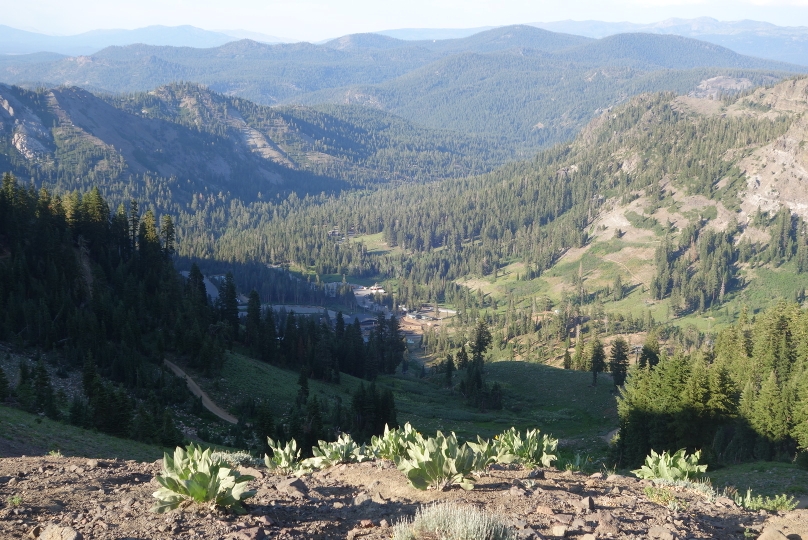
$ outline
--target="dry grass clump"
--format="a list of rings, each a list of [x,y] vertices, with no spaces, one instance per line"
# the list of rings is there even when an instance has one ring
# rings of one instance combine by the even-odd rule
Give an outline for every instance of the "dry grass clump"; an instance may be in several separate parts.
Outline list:
[[[504,524],[497,516],[470,506],[463,506],[450,503],[443,503],[420,508],[412,520],[406,519],[396,525],[394,529],[392,540],[516,540],[516,533]]]

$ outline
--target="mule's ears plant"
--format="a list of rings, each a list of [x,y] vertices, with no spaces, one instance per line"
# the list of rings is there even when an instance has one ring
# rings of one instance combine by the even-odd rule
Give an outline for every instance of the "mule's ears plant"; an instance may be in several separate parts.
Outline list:
[[[308,472],[305,466],[300,462],[300,449],[298,449],[296,441],[292,439],[283,446],[281,444],[268,437],[268,445],[272,451],[272,457],[265,454],[264,463],[269,470],[282,474],[290,474],[301,475]]]
[[[392,461],[404,455],[410,442],[414,442],[423,437],[407,422],[402,428],[390,429],[386,424],[383,435],[379,436],[373,436],[371,439],[370,448],[376,458],[386,459]]]
[[[155,478],[162,487],[152,495],[157,499],[151,511],[162,513],[195,503],[229,509],[240,515],[246,512],[241,503],[246,499],[253,496],[256,492],[247,490],[247,483],[255,478],[248,475],[242,475],[237,471],[230,468],[226,462],[212,459],[210,449],[203,450],[191,444],[186,449],[176,447],[173,458],[165,452],[163,460],[163,472]]]
[[[477,442],[468,442],[467,444],[475,454],[475,460],[473,472],[478,474],[484,472],[488,467],[490,465],[497,462],[498,450],[498,446],[497,442],[483,439],[478,434],[477,438]]]
[[[645,479],[659,479],[668,481],[687,480],[699,479],[707,471],[707,465],[699,465],[700,450],[691,455],[687,455],[685,449],[681,449],[671,455],[664,451],[660,454],[652,450],[650,455],[646,457],[645,464],[639,469],[630,471],[638,477]]]
[[[476,454],[467,444],[459,445],[454,432],[446,437],[439,430],[435,437],[426,439],[421,438],[408,444],[406,455],[398,458],[396,464],[399,470],[403,472],[412,486],[423,490],[429,487],[440,490],[456,485],[466,490],[472,489],[474,484],[471,474],[474,470]]]
[[[497,449],[497,463],[519,463],[527,467],[550,467],[557,458],[555,454],[559,441],[546,434],[540,435],[539,429],[530,429],[526,431],[524,438],[516,428],[512,427],[495,438]]]
[[[313,457],[302,461],[302,465],[307,468],[321,469],[344,463],[358,463],[370,459],[367,453],[364,445],[360,446],[355,443],[349,434],[341,434],[337,441],[333,442],[327,442],[322,440],[318,441],[318,447],[312,447]]]

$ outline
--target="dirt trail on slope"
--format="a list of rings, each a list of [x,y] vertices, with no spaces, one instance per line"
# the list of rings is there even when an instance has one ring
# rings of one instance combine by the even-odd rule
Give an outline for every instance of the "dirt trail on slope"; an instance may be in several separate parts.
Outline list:
[[[178,376],[185,380],[189,389],[195,397],[201,397],[203,407],[218,417],[227,422],[234,424],[238,424],[238,419],[214,403],[204,391],[199,387],[197,383],[186,374],[180,367],[164,358],[164,363]]]

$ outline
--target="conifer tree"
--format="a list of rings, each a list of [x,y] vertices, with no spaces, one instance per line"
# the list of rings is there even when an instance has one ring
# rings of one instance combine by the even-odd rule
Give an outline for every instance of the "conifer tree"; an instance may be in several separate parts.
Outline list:
[[[576,338],[576,342],[571,364],[572,364],[572,369],[577,370],[582,370],[585,362],[584,359],[584,344],[583,339],[580,335]]]
[[[796,392],[796,398],[793,407],[793,425],[791,435],[798,444],[803,450],[808,449],[808,371],[803,370],[801,374],[795,378]]]
[[[451,354],[447,354],[445,365],[445,370],[446,386],[451,388],[452,384],[452,376],[455,370],[454,362]]]
[[[8,378],[7,378],[5,373],[0,366],[0,404],[8,398],[10,394],[10,390]]]
[[[457,369],[467,369],[469,362],[469,358],[468,354],[466,350],[465,343],[462,343],[460,349],[456,354],[457,364]]]
[[[647,366],[651,368],[655,367],[659,363],[660,357],[660,347],[656,336],[649,332],[643,345],[639,358],[639,364],[641,368]]]
[[[223,289],[221,293],[222,309],[222,318],[228,325],[232,334],[233,339],[238,339],[239,321],[237,292],[234,278],[232,272],[227,272]]]
[[[257,351],[260,340],[261,316],[261,305],[259,295],[254,288],[250,293],[248,298],[246,322],[246,335],[245,340],[248,345],[252,346],[253,350]]]
[[[788,417],[788,409],[783,397],[776,372],[772,371],[762,384],[755,403],[751,420],[752,425],[758,433],[775,443],[784,441],[789,432]]]
[[[618,336],[612,343],[610,355],[610,363],[609,367],[613,377],[615,386],[622,386],[625,381],[627,373],[629,348],[628,343],[622,336]]]
[[[605,362],[606,357],[603,345],[599,338],[595,338],[592,344],[591,352],[589,360],[591,370],[593,377],[593,386],[597,384],[597,374],[604,371],[606,363]]]
[[[176,233],[174,223],[170,215],[164,215],[161,220],[160,234],[162,241],[163,250],[164,256],[169,260],[175,252],[175,247]]]

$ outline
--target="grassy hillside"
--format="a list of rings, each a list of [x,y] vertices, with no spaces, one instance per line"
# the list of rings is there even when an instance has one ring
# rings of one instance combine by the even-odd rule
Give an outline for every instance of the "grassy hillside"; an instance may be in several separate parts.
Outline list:
[[[616,428],[616,410],[612,385],[604,376],[599,386],[590,388],[591,374],[563,371],[544,366],[519,362],[494,362],[486,366],[486,380],[502,384],[505,395],[505,405],[502,411],[480,412],[467,406],[459,393],[442,387],[443,377],[437,375],[436,380],[416,378],[418,369],[413,367],[407,375],[380,376],[375,384],[391,389],[395,395],[399,422],[410,422],[420,430],[427,432],[436,430],[455,431],[462,437],[473,438],[478,434],[489,437],[511,426],[522,428],[537,427],[560,438],[583,440],[588,444]],[[219,380],[193,377],[216,401],[231,407],[244,396],[268,399],[277,415],[284,413],[295,400],[298,390],[298,374],[236,354],[228,354]],[[340,399],[345,407],[350,407],[351,394],[362,381],[342,373],[340,385],[327,384],[314,380],[309,381],[310,394],[331,400]]]
[[[122,439],[80,428],[4,406],[0,406],[0,457],[13,457],[21,455],[41,455],[50,451],[58,451],[67,456],[78,456],[92,458],[120,459],[144,461],[153,461],[162,457],[163,449],[134,441]]]

